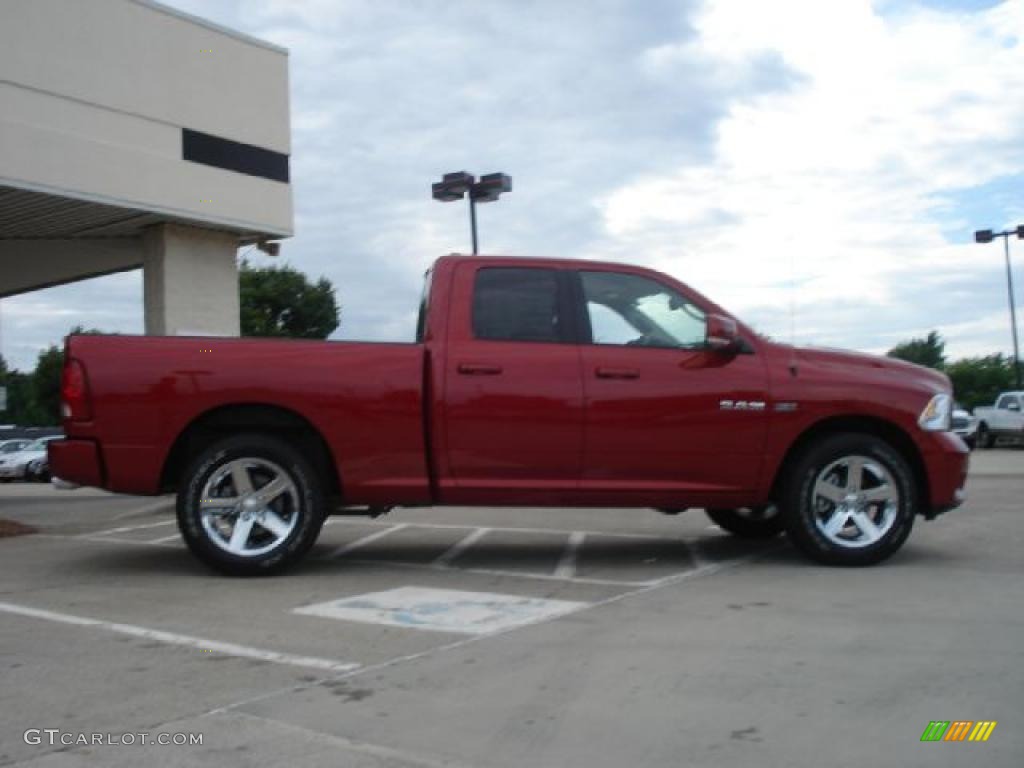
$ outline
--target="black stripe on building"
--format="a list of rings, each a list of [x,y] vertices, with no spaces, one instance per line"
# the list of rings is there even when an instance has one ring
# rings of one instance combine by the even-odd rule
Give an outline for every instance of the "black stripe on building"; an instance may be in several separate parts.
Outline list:
[[[289,156],[282,153],[188,129],[182,128],[182,151],[184,160],[250,175],[287,183],[289,182]]]

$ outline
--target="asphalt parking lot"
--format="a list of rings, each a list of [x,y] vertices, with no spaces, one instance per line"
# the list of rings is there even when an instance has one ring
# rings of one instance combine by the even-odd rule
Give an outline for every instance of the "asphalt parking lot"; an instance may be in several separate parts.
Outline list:
[[[851,570],[811,566],[783,540],[753,545],[727,537],[696,511],[670,518],[651,511],[482,509],[399,510],[381,519],[333,518],[304,564],[283,577],[242,580],[214,576],[189,555],[177,537],[169,499],[134,498],[21,484],[0,486],[0,518],[33,526],[39,532],[0,540],[0,766],[332,765],[373,767],[497,766],[1015,766],[1024,765],[1024,530],[1024,449],[975,452],[965,506],[931,523],[919,519],[907,547],[882,567]],[[922,731],[934,720],[997,721],[987,743],[921,743]],[[84,744],[80,736],[140,734],[202,734],[202,745]]]

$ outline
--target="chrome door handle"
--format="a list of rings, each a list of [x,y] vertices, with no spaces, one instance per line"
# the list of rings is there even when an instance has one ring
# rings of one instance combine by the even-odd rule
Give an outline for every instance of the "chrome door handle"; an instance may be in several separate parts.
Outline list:
[[[639,371],[635,369],[619,368],[598,367],[595,372],[597,378],[612,379],[635,379],[639,378]]]
[[[494,364],[474,363],[459,363],[457,369],[459,374],[468,375],[498,375],[502,373],[502,367]]]

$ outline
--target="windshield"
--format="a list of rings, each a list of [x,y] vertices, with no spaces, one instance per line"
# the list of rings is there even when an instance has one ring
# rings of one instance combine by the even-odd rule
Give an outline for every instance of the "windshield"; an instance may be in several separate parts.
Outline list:
[[[425,274],[424,285],[418,315],[416,333],[416,343],[422,343],[425,337],[426,331],[426,326],[433,269],[429,269]]]

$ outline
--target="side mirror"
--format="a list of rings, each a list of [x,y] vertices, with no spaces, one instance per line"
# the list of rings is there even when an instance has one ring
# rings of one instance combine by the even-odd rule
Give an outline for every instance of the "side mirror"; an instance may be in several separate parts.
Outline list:
[[[708,349],[719,352],[733,352],[739,350],[740,342],[737,323],[734,319],[720,314],[711,313],[706,316],[706,344]]]
[[[1012,411],[1020,411],[1020,407],[1019,403],[1010,401],[1007,406],[1008,409]]]

